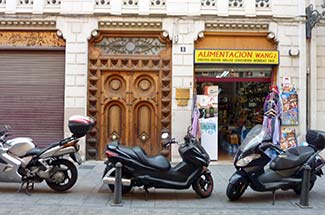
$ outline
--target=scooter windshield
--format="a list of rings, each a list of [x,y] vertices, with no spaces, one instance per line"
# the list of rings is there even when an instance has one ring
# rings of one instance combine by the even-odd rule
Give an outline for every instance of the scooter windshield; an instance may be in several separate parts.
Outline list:
[[[264,133],[265,133],[263,128],[262,125],[258,124],[259,125],[254,126],[249,132],[246,137],[243,141],[240,146],[240,150],[243,151],[245,151],[251,148],[253,148],[260,144],[262,141],[264,137]]]

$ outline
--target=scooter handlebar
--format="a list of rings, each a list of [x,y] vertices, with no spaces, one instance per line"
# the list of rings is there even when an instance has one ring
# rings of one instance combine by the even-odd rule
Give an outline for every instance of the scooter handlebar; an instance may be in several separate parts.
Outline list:
[[[271,142],[266,142],[262,143],[259,147],[259,148],[261,151],[265,151],[267,148],[271,148],[280,153],[283,153],[284,152],[279,146],[274,144]]]
[[[177,143],[175,144],[179,143],[174,139],[176,138],[173,138],[162,145],[164,146],[162,147],[167,148],[169,145],[173,144]]]

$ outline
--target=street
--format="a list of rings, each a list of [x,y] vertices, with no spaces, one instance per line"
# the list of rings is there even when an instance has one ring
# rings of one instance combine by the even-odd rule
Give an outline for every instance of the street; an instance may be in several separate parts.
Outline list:
[[[144,190],[137,188],[130,193],[123,196],[123,207],[112,207],[111,202],[113,195],[101,181],[101,177],[104,166],[103,162],[88,161],[79,166],[79,176],[77,184],[70,192],[64,193],[54,193],[45,183],[36,184],[34,190],[30,196],[22,192],[17,194],[18,184],[0,183],[1,198],[0,203],[0,214],[32,214],[36,215],[53,214],[68,215],[81,214],[139,214],[143,215],[150,214],[242,214],[299,214],[325,214],[325,180],[319,177],[315,186],[310,193],[310,205],[313,209],[301,209],[296,204],[299,200],[299,196],[295,195],[293,191],[278,191],[276,194],[276,200],[275,205],[272,205],[272,196],[271,192],[263,193],[255,192],[248,188],[241,199],[237,202],[229,202],[225,194],[225,190],[229,178],[235,169],[230,165],[211,165],[210,168],[213,174],[214,182],[214,191],[211,197],[204,199],[199,199],[192,189],[186,190],[158,190],[150,189],[149,200],[145,200]]]

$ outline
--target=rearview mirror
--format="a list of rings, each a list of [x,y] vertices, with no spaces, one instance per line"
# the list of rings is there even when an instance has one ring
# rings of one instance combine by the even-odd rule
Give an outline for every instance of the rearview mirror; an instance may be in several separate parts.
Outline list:
[[[163,132],[165,133],[162,133],[161,138],[163,139],[167,139],[169,135],[167,132]]]

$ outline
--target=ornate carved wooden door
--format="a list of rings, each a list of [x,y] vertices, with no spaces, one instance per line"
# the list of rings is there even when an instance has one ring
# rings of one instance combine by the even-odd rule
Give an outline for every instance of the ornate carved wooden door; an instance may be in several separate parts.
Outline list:
[[[88,114],[95,119],[95,127],[87,134],[87,159],[105,159],[104,151],[106,144],[115,139],[119,139],[123,145],[132,146],[141,146],[150,155],[154,155],[160,152],[162,148],[162,143],[160,138],[161,132],[171,132],[171,76],[171,44],[168,38],[162,38],[159,32],[148,33],[140,35],[136,33],[130,33],[126,35],[115,34],[111,32],[101,34],[90,42],[89,68],[88,79]]]
[[[104,108],[103,112],[105,116],[103,121],[104,123],[103,139],[110,140],[119,139],[123,145],[130,146],[142,146],[148,154],[157,154],[161,147],[159,136],[160,127],[158,123],[160,120],[159,110],[160,106],[159,103],[160,99],[159,72],[106,72],[104,75],[103,89],[102,94],[102,102],[107,104]]]

